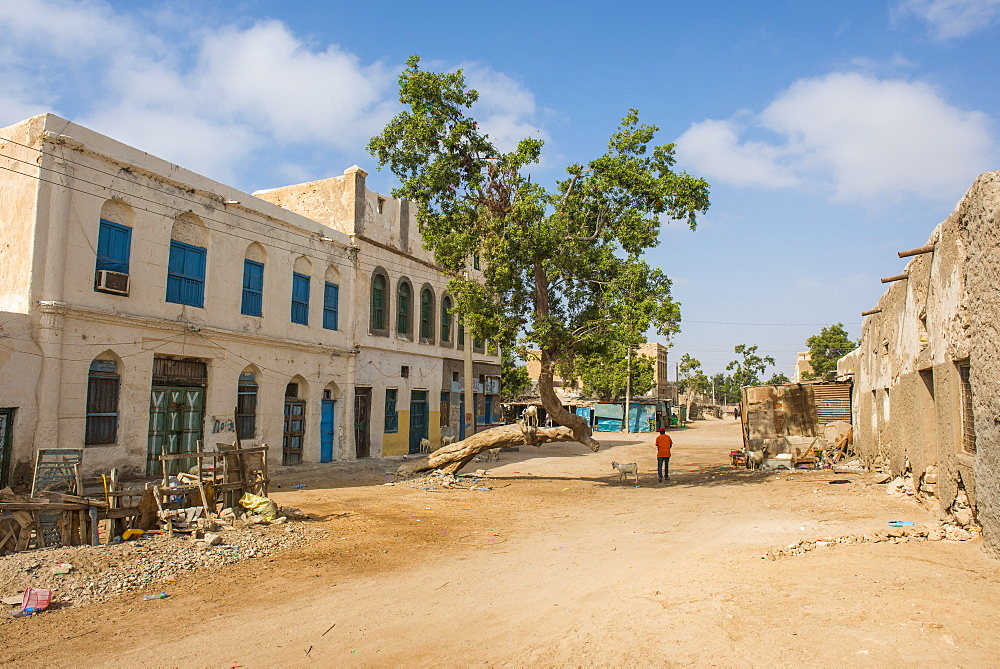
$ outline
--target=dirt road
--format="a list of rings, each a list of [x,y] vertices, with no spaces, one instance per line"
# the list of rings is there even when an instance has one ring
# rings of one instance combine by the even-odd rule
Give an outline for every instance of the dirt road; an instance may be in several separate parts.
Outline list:
[[[988,665],[999,658],[1000,564],[983,554],[978,541],[846,544],[768,561],[764,552],[796,542],[887,530],[890,519],[932,524],[936,519],[909,500],[890,497],[866,475],[848,475],[851,484],[831,485],[827,473],[757,474],[728,468],[728,451],[739,446],[739,430],[733,421],[713,421],[674,432],[671,485],[656,484],[652,435],[604,435],[598,454],[575,443],[524,449],[490,466],[489,492],[379,485],[394,479],[368,464],[315,466],[284,474],[275,499],[321,517],[329,537],[280,556],[185,577],[167,585],[171,599],[145,602],[135,594],[98,605],[52,612],[36,618],[0,621],[0,661],[6,664],[85,666],[259,666],[324,664],[345,666],[620,665],[928,664]],[[610,461],[640,463],[640,487],[621,485]],[[292,483],[307,483],[303,491],[288,490]]]

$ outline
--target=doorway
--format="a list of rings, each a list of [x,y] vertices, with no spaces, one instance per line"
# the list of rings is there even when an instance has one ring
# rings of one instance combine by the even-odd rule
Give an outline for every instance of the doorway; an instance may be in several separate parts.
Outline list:
[[[370,456],[370,435],[369,431],[372,388],[356,388],[354,407],[354,429],[356,453],[356,458],[366,458]]]
[[[421,440],[428,437],[428,416],[427,391],[423,390],[411,390],[410,413],[409,436],[409,454],[418,454],[421,452],[420,445]]]
[[[15,409],[11,408],[0,409],[0,489],[4,488],[8,485],[9,479],[11,454],[12,450],[12,436],[13,418]]]
[[[151,396],[146,471],[147,475],[160,475],[163,467],[158,459],[161,454],[194,453],[202,436],[205,388],[201,387],[164,386],[154,385],[151,391]],[[193,459],[170,460],[168,471],[174,473],[187,470],[195,464]]]
[[[305,419],[305,401],[299,398],[299,384],[292,382],[287,385],[285,396],[282,449],[282,465],[296,465],[301,463],[302,457]]]
[[[321,433],[321,443],[320,462],[331,462],[333,459],[333,450],[335,426],[335,400],[329,399],[322,399],[320,431]]]

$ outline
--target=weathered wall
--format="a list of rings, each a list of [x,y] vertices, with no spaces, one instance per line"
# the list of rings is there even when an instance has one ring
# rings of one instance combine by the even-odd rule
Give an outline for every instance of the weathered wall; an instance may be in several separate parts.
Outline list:
[[[975,416],[976,446],[975,460],[976,478],[975,490],[979,521],[982,525],[986,544],[994,554],[1000,556],[1000,171],[981,176],[972,187],[961,211],[962,218],[968,237],[967,283],[970,287],[969,298],[972,361],[971,378]]]
[[[906,266],[907,279],[893,283],[878,302],[879,313],[865,317],[860,347],[840,361],[839,373],[854,377],[855,445],[869,463],[885,467],[897,476],[912,473],[918,496],[948,510],[964,488],[982,524],[988,546],[1000,547],[998,472],[997,395],[1000,372],[1000,334],[996,325],[1000,307],[996,289],[1000,264],[997,252],[998,237],[997,208],[1000,201],[1000,172],[982,175],[947,219],[937,226],[927,242],[935,245],[934,252],[913,257]],[[973,444],[963,439],[964,399],[971,400],[976,433]],[[971,372],[971,385],[963,385],[960,371],[966,364]]]
[[[29,292],[33,258],[30,250],[34,244],[35,228],[35,212],[40,181],[39,150],[41,146],[39,139],[39,130],[44,123],[44,117],[39,116],[0,130],[0,163],[3,186],[0,190],[0,285],[3,289],[0,293],[0,311],[27,313],[30,300]]]

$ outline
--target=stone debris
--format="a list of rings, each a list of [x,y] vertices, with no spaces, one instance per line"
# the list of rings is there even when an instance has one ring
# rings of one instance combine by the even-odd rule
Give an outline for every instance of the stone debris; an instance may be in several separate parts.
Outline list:
[[[484,470],[479,470],[474,474],[449,474],[437,469],[430,473],[423,473],[417,477],[404,479],[384,484],[389,486],[408,485],[413,488],[428,490],[448,489],[490,490],[478,484],[488,478]]]
[[[233,522],[225,521],[225,511],[218,522],[206,524],[211,531],[197,530],[188,536],[179,534],[172,539],[163,534],[148,533],[139,539],[120,543],[39,549],[5,556],[0,562],[0,593],[21,592],[27,587],[52,589],[54,602],[62,606],[71,605],[77,606],[109,599],[123,593],[153,587],[164,590],[162,583],[175,581],[182,574],[204,569],[211,569],[268,556],[299,545],[326,534],[326,529],[290,521],[292,516],[305,517],[298,509],[282,509],[282,523],[254,522],[250,524],[231,516]]]
[[[981,537],[981,529],[977,526],[964,528],[951,521],[944,521],[939,526],[925,527],[893,527],[885,531],[867,534],[851,535],[813,540],[801,540],[787,545],[783,548],[768,550],[760,559],[772,560],[799,555],[818,549],[832,549],[839,545],[851,545],[888,542],[896,544],[914,541],[966,541]]]

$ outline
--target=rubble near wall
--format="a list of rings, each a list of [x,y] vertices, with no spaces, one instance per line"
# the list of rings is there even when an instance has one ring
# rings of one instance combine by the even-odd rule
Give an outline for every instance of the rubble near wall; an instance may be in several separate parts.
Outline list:
[[[1000,196],[1000,172],[982,174],[948,218],[937,226],[926,243],[934,245],[934,252],[913,256],[906,266],[907,279],[892,282],[876,306],[880,311],[865,318],[859,348],[841,360],[839,374],[854,378],[853,406],[856,448],[868,464],[894,476],[911,477],[917,498],[951,516],[967,502],[982,525],[988,550],[1000,552],[1000,424],[1000,327],[1000,228],[996,219]],[[970,395],[975,421],[975,441],[963,436],[963,404]],[[963,384],[962,367],[968,365],[971,386]]]
[[[972,387],[976,438],[975,472],[980,485],[975,486],[975,501],[986,544],[993,554],[1000,557],[1000,171],[982,175],[976,182],[962,206],[962,221],[968,237],[968,257],[966,282],[969,287],[969,306],[971,325],[971,354],[970,379]]]

